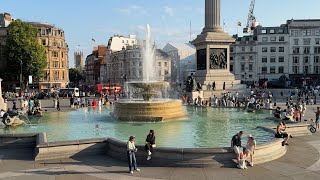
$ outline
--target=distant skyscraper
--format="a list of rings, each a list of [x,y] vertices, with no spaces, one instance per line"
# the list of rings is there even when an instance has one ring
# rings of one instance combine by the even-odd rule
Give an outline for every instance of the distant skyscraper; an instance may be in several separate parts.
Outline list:
[[[81,70],[85,69],[84,68],[84,64],[83,53],[82,51],[76,51],[78,52],[74,52],[74,56],[75,68]]]

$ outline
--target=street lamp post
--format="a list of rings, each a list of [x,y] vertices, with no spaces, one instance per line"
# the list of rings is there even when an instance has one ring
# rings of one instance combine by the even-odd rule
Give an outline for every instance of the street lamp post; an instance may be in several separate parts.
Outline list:
[[[21,59],[20,61],[20,93],[22,96],[22,67],[23,63]]]

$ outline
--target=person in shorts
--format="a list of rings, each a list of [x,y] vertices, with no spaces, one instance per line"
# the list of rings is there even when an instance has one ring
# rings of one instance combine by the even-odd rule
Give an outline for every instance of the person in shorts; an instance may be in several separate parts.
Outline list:
[[[286,125],[282,122],[280,122],[277,127],[277,132],[276,130],[275,138],[282,138],[285,140],[282,142],[282,146],[286,145],[290,145],[288,143],[289,137],[293,137],[292,136],[288,134],[285,130],[286,129]]]
[[[235,153],[237,156],[237,161],[238,167],[244,168],[245,167],[241,166],[242,163],[241,162],[243,158],[243,150],[241,142],[241,136],[243,135],[243,131],[240,131],[240,132],[233,136],[231,142],[231,148]]]

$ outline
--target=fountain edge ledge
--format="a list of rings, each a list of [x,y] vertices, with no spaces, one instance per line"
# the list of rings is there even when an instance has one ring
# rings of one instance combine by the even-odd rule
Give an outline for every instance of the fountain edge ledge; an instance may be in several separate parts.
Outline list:
[[[46,133],[34,133],[32,134],[8,134],[0,135],[0,143],[2,147],[25,147],[34,148],[34,155],[35,161],[68,158],[75,156],[81,156],[99,154],[105,154],[113,158],[121,160],[127,160],[126,153],[126,142],[121,141],[113,138],[107,138],[87,139],[71,141],[51,142],[47,141]],[[235,157],[230,148],[226,147],[222,148],[164,148],[160,147],[156,148],[151,161],[146,161],[146,155],[144,150],[144,146],[138,145],[139,150],[136,154],[139,164],[147,164],[152,166],[157,165],[173,166],[186,165],[190,166],[195,165],[207,166],[218,165],[224,165],[232,162]],[[258,145],[255,152],[255,164],[264,163],[280,158],[285,154],[287,150],[286,146],[281,146],[282,139],[272,139],[271,141]],[[288,126],[288,131],[294,136],[310,135],[307,124],[295,124]],[[275,134],[274,127],[261,127],[260,128]]]

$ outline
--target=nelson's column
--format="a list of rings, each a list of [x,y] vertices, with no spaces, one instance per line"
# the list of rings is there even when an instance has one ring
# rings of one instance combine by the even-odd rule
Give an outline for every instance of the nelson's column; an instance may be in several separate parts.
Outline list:
[[[223,89],[223,85],[225,82],[225,90],[231,89],[232,85],[237,85],[239,88],[240,80],[235,80],[235,76],[230,72],[230,46],[235,40],[225,32],[222,29],[220,25],[220,0],[205,0],[205,26],[202,31],[192,43],[196,48],[197,52],[196,56],[197,62],[196,61],[197,68],[195,76],[197,82],[203,85],[211,85],[214,81],[217,92],[218,91]],[[207,97],[212,95],[206,92],[206,86],[203,86],[204,94],[204,98],[209,98]]]

